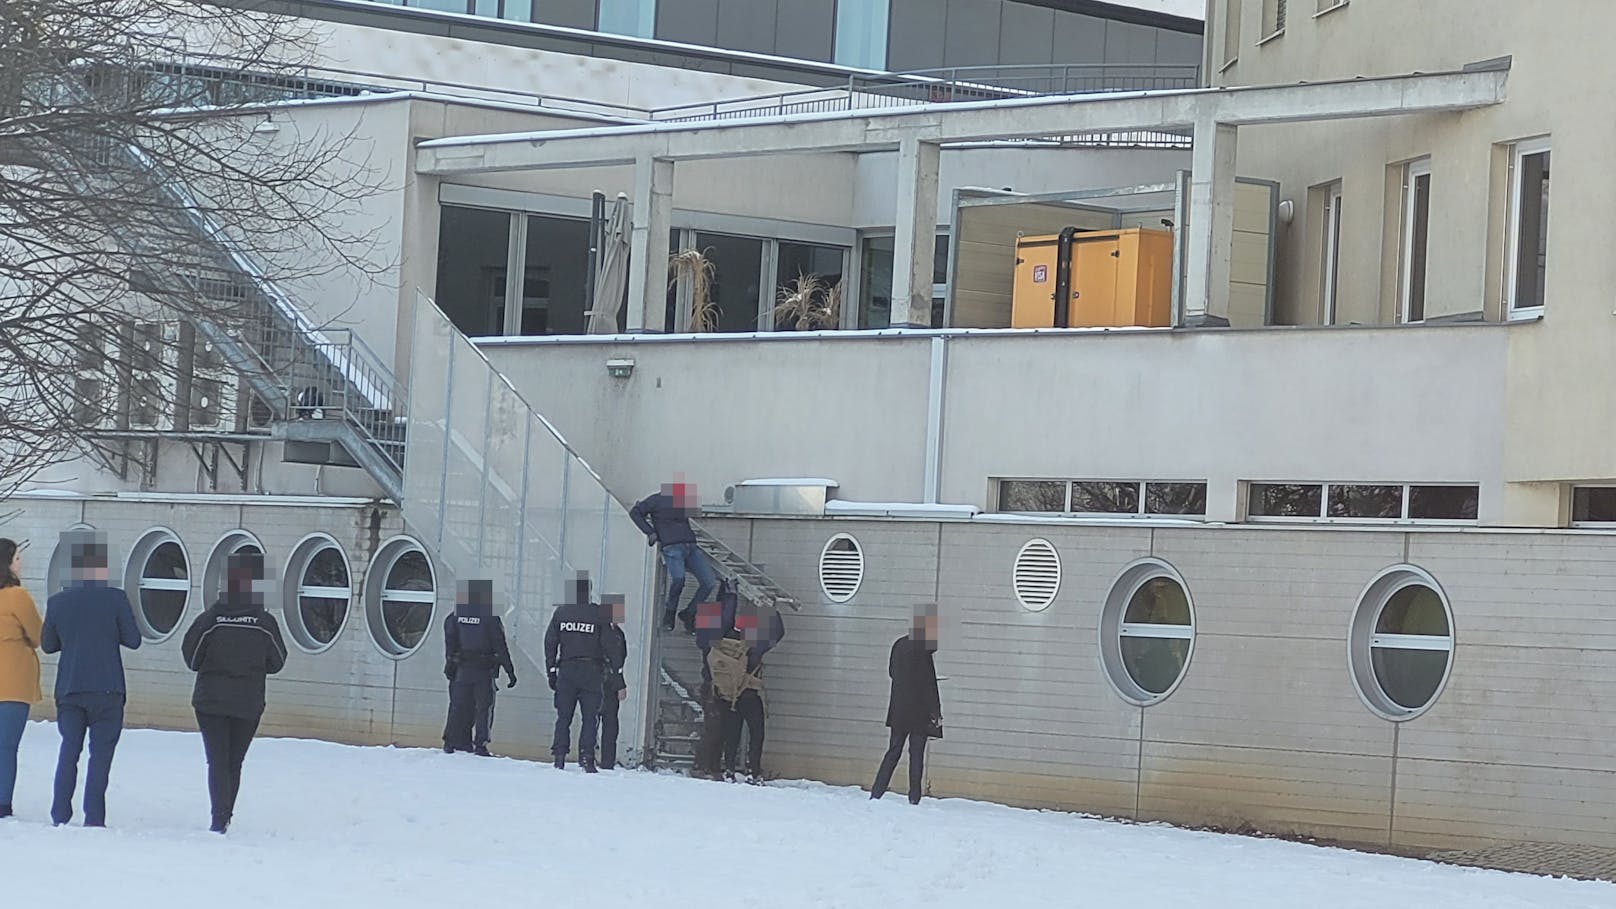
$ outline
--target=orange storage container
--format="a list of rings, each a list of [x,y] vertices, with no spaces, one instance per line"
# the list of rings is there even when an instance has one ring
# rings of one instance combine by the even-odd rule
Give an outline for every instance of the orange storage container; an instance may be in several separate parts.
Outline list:
[[[1019,238],[1017,242],[1012,304],[1012,328],[1169,326],[1171,322],[1171,294],[1173,239],[1170,231],[1135,228],[1122,230],[1077,232],[1069,229],[1061,235]],[[1064,246],[1070,246],[1065,282],[1060,275]],[[1058,306],[1058,294],[1069,294],[1066,307]]]

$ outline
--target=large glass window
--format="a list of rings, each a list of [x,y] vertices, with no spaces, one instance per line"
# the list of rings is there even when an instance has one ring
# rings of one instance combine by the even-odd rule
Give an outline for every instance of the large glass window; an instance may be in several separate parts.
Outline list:
[[[1547,245],[1549,224],[1550,172],[1550,147],[1548,138],[1516,144],[1512,154],[1513,175],[1509,230],[1508,263],[1508,316],[1512,318],[1533,317],[1542,313],[1545,302]]]
[[[832,330],[840,327],[843,291],[844,248],[780,241],[777,246],[773,323],[776,330]]]
[[[895,252],[895,238],[891,236],[871,236],[863,239],[859,310],[857,327],[861,329],[883,329],[891,326],[891,297],[894,278]],[[934,250],[932,328],[943,327],[943,314],[948,272],[950,240],[947,234],[939,233],[936,238]]]
[[[1113,586],[1101,614],[1102,663],[1113,686],[1125,700],[1144,707],[1167,697],[1181,680],[1190,661],[1194,640],[1193,607],[1184,581],[1169,564],[1149,558],[1127,567]]]
[[[1206,482],[1170,481],[1018,480],[1004,479],[998,481],[998,511],[1006,513],[1066,514],[1084,516],[1168,516],[1201,517],[1206,513]]]
[[[855,0],[855,2],[837,2],[836,7],[834,50],[834,63],[846,66],[877,70],[887,70],[888,25],[890,13],[890,0]]]
[[[506,272],[508,265],[511,218],[507,212],[446,206],[441,209],[436,296],[436,302],[458,329],[472,337],[496,336],[503,333]]]
[[[587,321],[584,315],[592,306],[592,301],[585,300],[589,257],[589,224],[587,220],[531,215],[527,217],[521,316],[517,331],[520,335],[582,334],[587,332]]]
[[[1364,702],[1376,713],[1390,720],[1409,720],[1429,707],[1439,695],[1450,673],[1454,640],[1452,617],[1448,602],[1432,576],[1414,566],[1396,566],[1381,573],[1370,584],[1361,599],[1353,623],[1349,650],[1355,684]]]
[[[1616,487],[1574,487],[1572,498],[1572,526],[1603,526],[1616,525]]]
[[[656,0],[600,0],[598,18],[598,31],[645,38],[654,37],[656,21]]]
[[[691,319],[693,329],[703,321],[719,332],[753,332],[758,330],[762,299],[762,268],[764,241],[759,239],[715,234],[697,234],[696,249],[703,251],[712,266],[710,299],[704,307],[702,301],[694,301]]]
[[[1420,485],[1348,483],[1251,483],[1248,492],[1248,517],[1252,520],[1339,520],[1372,522],[1401,520],[1471,522],[1478,518],[1479,487],[1474,485],[1425,484]]]

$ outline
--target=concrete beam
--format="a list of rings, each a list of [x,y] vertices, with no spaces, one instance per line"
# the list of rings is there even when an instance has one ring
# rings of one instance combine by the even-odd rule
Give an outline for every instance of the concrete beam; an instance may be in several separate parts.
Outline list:
[[[646,157],[636,163],[634,200],[633,204],[626,329],[631,332],[661,333],[671,329],[666,324],[667,279],[673,196],[674,161]]]
[[[907,138],[899,144],[898,184],[890,326],[894,328],[930,328],[941,145]]]
[[[418,144],[416,171],[443,176],[507,171],[623,165],[647,157],[683,160],[805,153],[892,151],[906,139],[943,143],[1068,136],[1097,133],[1188,128],[1205,121],[1234,126],[1333,120],[1475,109],[1503,102],[1509,73],[1507,62],[1460,71],[1284,86],[1059,96],[806,115],[719,123],[663,123],[437,139]]]

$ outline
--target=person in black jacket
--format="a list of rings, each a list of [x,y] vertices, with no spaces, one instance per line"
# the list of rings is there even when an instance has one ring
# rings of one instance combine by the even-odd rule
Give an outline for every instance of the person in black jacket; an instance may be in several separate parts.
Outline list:
[[[456,610],[446,617],[444,627],[446,661],[445,674],[450,684],[448,713],[443,739],[446,754],[461,751],[487,756],[498,671],[503,668],[507,677],[507,688],[515,688],[517,681],[501,619],[493,613],[493,581],[479,579],[457,585]]]
[[[673,483],[663,485],[662,491],[638,502],[630,511],[630,517],[648,537],[648,545],[659,545],[669,580],[662,624],[663,630],[673,630],[676,617],[684,620],[686,630],[693,633],[696,604],[707,602],[717,585],[717,578],[698,545],[690,520],[699,510],[696,486],[686,482],[677,474]],[[682,612],[678,609],[687,569],[697,578],[698,587],[688,607]]]
[[[590,601],[590,583],[586,572],[579,572],[572,585],[571,600],[555,610],[545,636],[545,651],[548,682],[555,695],[557,717],[552,745],[554,767],[564,769],[566,756],[570,749],[570,733],[573,716],[581,707],[582,721],[579,744],[579,762],[586,773],[597,773],[595,756],[598,716],[603,694],[604,677],[610,648],[599,605]]]
[[[614,770],[617,763],[617,742],[619,731],[619,707],[627,695],[627,686],[623,671],[627,654],[626,637],[621,627],[626,618],[626,599],[621,594],[607,594],[602,596],[602,617],[610,621],[605,630],[607,649],[603,695],[600,713],[600,730],[599,765],[601,769]]]
[[[879,799],[885,794],[907,739],[909,750],[909,802],[918,805],[921,799],[925,749],[928,738],[942,736],[942,716],[933,655],[938,646],[938,617],[935,605],[928,604],[916,607],[909,635],[895,640],[889,658],[891,689],[886,725],[891,729],[889,747],[880,766],[871,790],[871,799]]]
[[[184,635],[182,650],[187,666],[197,673],[192,701],[205,749],[212,816],[211,832],[224,834],[230,825],[240,785],[242,765],[265,708],[265,676],[279,672],[285,665],[287,651],[277,621],[264,609],[262,595],[254,590],[263,577],[263,556],[258,553],[237,553],[227,558],[226,589],[221,599],[196,619]]]

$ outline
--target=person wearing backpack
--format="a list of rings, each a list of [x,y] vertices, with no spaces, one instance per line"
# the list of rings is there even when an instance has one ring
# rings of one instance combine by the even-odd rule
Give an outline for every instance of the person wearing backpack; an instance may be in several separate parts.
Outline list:
[[[206,757],[211,811],[210,832],[225,834],[231,822],[240,786],[243,763],[266,706],[266,677],[283,669],[288,653],[277,621],[264,608],[262,594],[253,589],[264,576],[264,561],[261,553],[243,552],[229,555],[226,566],[226,588],[220,600],[196,618],[184,636],[181,650],[187,666],[196,673],[192,702]]]
[[[762,659],[784,636],[783,621],[776,611],[766,620],[761,610],[751,602],[738,605],[726,635],[712,644],[707,657],[714,695],[725,704],[723,766],[724,777],[733,779],[736,772],[743,724],[749,733],[749,749],[745,772],[750,781],[759,781],[762,777],[761,758],[765,737],[766,712],[762,674]]]
[[[907,741],[909,749],[909,802],[916,805],[921,801],[925,750],[928,738],[942,738],[942,716],[933,654],[939,645],[938,617],[935,605],[925,604],[915,608],[909,634],[894,642],[889,657],[890,696],[886,724],[890,729],[889,747],[883,759],[871,789],[871,799],[879,799],[885,794]]]

